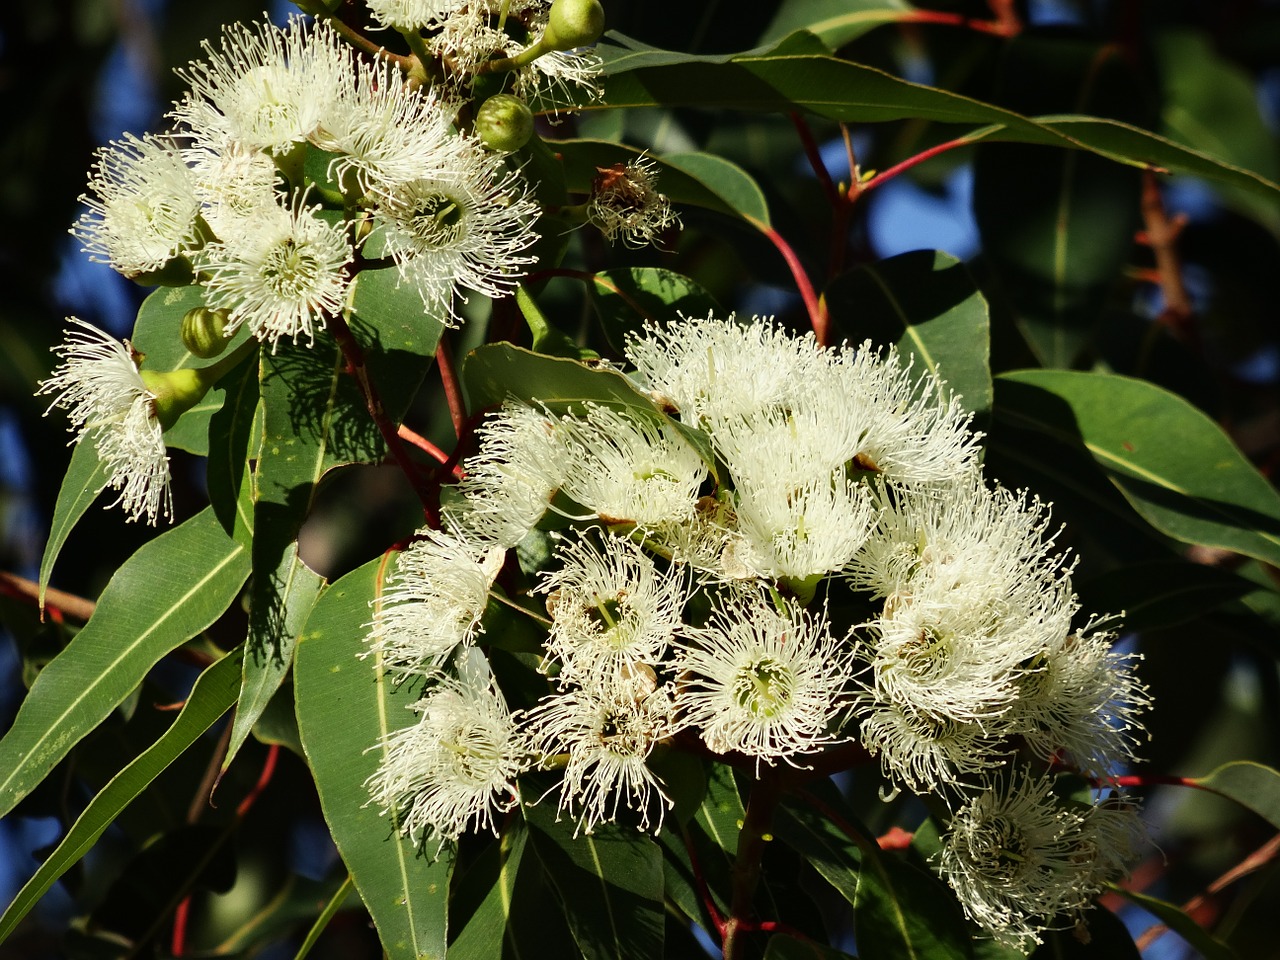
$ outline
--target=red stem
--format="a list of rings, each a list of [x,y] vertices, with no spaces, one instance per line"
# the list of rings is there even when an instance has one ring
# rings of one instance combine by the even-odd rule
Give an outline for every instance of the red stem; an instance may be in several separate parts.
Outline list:
[[[329,328],[339,346],[362,395],[365,399],[367,409],[395,461],[409,481],[419,499],[429,526],[439,527],[439,520],[435,506],[426,491],[427,485],[417,465],[409,456],[396,427],[387,415],[375,386],[369,377],[363,351],[343,317],[332,313],[329,317]]]
[[[867,192],[880,184],[917,165],[933,157],[956,148],[969,145],[974,141],[969,137],[962,137],[936,145],[902,161],[896,165],[880,173],[864,184],[854,184],[850,189],[850,196],[853,198]]]
[[[842,202],[842,198],[822,160],[819,148],[808,124],[801,114],[795,111],[790,111],[789,116],[799,135],[806,156],[828,200],[834,208]]]
[[[451,351],[443,335],[437,345],[436,360],[455,433],[459,440],[463,436],[467,421],[466,408]]]
[[[174,912],[173,927],[171,941],[171,954],[175,958],[184,956],[185,950],[185,945],[190,904],[190,898],[188,894],[178,905]]]
[[[434,458],[441,464],[446,464],[450,462],[451,456],[422,436],[402,423],[398,428],[398,435],[407,442],[412,444]],[[455,465],[452,471],[454,477],[460,479],[462,475],[461,469]]]
[[[687,829],[681,829],[682,836],[690,861],[696,886],[714,926],[723,941],[725,931],[725,922],[718,909],[710,892],[691,837]]]
[[[994,21],[982,20],[951,13],[927,11],[918,11],[903,16],[898,22],[911,24],[928,23],[954,26],[1002,37],[1011,37],[1020,32],[1020,25],[1016,20],[1003,17]]]
[[[829,319],[824,302],[820,301],[808,276],[794,250],[780,234],[769,225],[748,216],[744,218],[770,240],[782,255],[790,270],[807,311],[814,334],[820,345],[826,345],[830,334]]]
[[[1097,786],[1135,787],[1163,785],[1183,786],[1215,792],[1212,788],[1200,783],[1196,779],[1167,775],[1146,774],[1148,775],[1130,775],[1101,779],[1094,781]]]
[[[275,770],[279,749],[278,745],[273,744],[269,746],[258,781],[238,806],[236,812],[237,817],[243,818],[270,782]]]

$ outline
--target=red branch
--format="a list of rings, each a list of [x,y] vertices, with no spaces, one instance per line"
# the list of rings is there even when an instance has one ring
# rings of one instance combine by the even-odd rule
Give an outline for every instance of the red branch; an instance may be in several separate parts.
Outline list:
[[[826,345],[830,334],[828,317],[825,303],[820,301],[808,276],[795,251],[779,233],[767,224],[748,216],[744,218],[770,240],[782,255],[790,270],[807,311],[814,334],[819,344]]]
[[[437,367],[440,373],[443,388],[456,435],[460,440],[464,434],[467,422],[466,408],[451,351],[443,334],[437,344],[436,359]]]
[[[907,170],[933,157],[957,148],[969,145],[974,142],[970,137],[962,137],[936,145],[906,159],[892,167],[878,174],[865,183],[851,185],[850,192],[851,197],[860,195]]]
[[[450,463],[451,456],[432,443],[427,439],[402,423],[398,428],[398,435],[405,441],[414,445],[438,461],[441,465]],[[460,479],[462,475],[461,468],[455,465],[451,471],[456,478]]]

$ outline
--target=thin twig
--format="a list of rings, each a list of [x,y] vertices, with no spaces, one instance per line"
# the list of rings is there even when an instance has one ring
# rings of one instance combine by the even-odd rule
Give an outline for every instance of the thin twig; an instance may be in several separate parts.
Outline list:
[[[1207,886],[1204,891],[1183,904],[1181,910],[1198,923],[1205,925],[1196,914],[1202,914],[1213,898],[1231,884],[1240,879],[1263,868],[1280,857],[1280,834],[1277,834],[1234,866],[1229,869]],[[1170,929],[1166,925],[1158,924],[1146,930],[1136,942],[1139,951],[1144,951]]]
[[[724,960],[739,960],[743,950],[741,935],[753,929],[752,916],[754,899],[762,871],[761,862],[765,845],[771,837],[773,815],[781,799],[781,777],[772,767],[766,767],[756,781],[748,799],[745,819],[739,834],[737,849],[732,869],[733,887],[730,916],[724,925],[723,936]]]
[[[96,607],[95,602],[70,593],[52,588],[47,588],[45,592],[45,607],[77,620],[88,621]],[[39,587],[38,583],[5,571],[0,571],[0,592],[13,598],[30,604],[34,606],[38,605]]]
[[[826,345],[830,334],[829,321],[825,303],[819,299],[809,278],[795,251],[785,239],[769,225],[748,215],[745,219],[765,236],[781,254],[791,272],[798,291],[805,305],[816,340],[821,345]]]
[[[931,158],[956,148],[971,145],[974,141],[972,137],[966,136],[938,144],[906,159],[873,177],[864,183],[854,185],[851,189],[851,196],[859,196],[865,193],[905,171]]]
[[[465,432],[467,421],[466,407],[451,350],[445,337],[441,336],[436,349],[436,364],[440,374],[442,384],[456,436],[461,439]]]

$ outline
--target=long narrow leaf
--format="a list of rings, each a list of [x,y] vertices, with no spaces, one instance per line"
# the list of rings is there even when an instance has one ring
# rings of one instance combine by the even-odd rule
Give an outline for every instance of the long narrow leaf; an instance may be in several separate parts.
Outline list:
[[[0,817],[8,812],[37,785],[73,747],[127,697],[159,659],[213,623],[235,599],[249,572],[248,551],[228,537],[209,508],[145,545],[119,569],[105,589],[88,624],[41,672],[23,703],[11,729],[0,742]]]
[[[0,942],[4,941],[59,877],[84,856],[116,817],[235,703],[240,671],[240,657],[238,653],[216,662],[206,669],[197,680],[177,718],[156,742],[116,775],[89,804],[53,852],[24,886],[0,918]]]

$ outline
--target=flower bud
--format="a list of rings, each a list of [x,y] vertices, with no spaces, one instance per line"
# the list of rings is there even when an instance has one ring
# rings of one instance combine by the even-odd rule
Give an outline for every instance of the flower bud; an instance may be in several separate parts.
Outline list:
[[[187,368],[169,372],[140,370],[139,374],[153,400],[155,416],[163,429],[169,429],[181,415],[198,403],[208,391],[210,384],[204,370]]]
[[[499,94],[489,98],[480,106],[475,119],[475,132],[486,146],[495,152],[510,153],[523,147],[533,134],[533,116],[531,110],[520,98],[507,94]]]
[[[600,0],[555,0],[550,11],[548,24],[541,40],[541,46],[547,50],[564,51],[591,44],[598,40],[604,30],[605,16]]]
[[[228,318],[227,310],[215,309],[202,306],[188,311],[183,318],[181,328],[181,336],[184,346],[191,354],[203,359],[209,359],[221,355],[228,342],[224,334]]]

